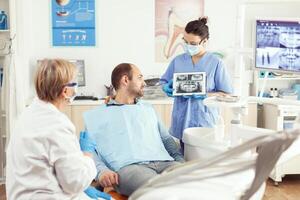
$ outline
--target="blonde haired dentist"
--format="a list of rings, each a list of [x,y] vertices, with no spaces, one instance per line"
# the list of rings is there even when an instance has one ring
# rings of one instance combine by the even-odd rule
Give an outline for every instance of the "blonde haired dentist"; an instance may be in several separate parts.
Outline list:
[[[96,169],[90,153],[81,151],[79,142],[75,134],[75,128],[71,121],[62,112],[75,95],[77,82],[74,80],[76,76],[76,67],[67,61],[58,59],[51,60],[43,60],[38,69],[35,82],[35,87],[38,98],[34,99],[31,105],[27,107],[20,117],[12,132],[9,143],[7,153],[7,168],[6,187],[8,200],[12,200],[57,199],[61,200],[90,199],[83,191],[88,188],[93,179],[96,175]]]

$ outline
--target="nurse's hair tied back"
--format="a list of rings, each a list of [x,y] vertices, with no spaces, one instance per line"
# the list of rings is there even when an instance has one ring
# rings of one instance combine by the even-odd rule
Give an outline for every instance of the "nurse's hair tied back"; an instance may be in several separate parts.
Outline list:
[[[208,19],[205,15],[205,17],[200,17],[199,19],[188,22],[185,28],[185,32],[189,34],[193,34],[201,37],[202,41],[204,39],[209,39],[209,29],[207,25]]]
[[[197,19],[205,25],[207,24],[208,20],[207,16],[203,16],[205,17],[199,17],[201,18]]]

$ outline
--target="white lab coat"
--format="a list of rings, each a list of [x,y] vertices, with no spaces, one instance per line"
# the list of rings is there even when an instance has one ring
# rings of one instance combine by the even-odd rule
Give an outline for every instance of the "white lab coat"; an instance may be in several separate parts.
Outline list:
[[[36,98],[30,106],[21,115],[11,135],[7,151],[7,166],[6,187],[8,200],[14,200],[55,199],[59,200],[78,199],[90,199],[82,192],[89,186],[96,174],[95,164],[91,158],[84,156],[80,149],[78,139],[75,134],[75,128],[71,121],[52,104],[40,100]]]

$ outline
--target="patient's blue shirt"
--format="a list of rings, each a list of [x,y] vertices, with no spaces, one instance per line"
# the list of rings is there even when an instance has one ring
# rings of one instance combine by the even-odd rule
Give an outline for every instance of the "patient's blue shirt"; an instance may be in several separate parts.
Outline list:
[[[107,105],[102,105],[90,111],[84,113],[84,120],[86,127],[91,139],[95,141],[97,146],[96,149],[100,155],[105,164],[115,171],[117,171],[121,168],[130,164],[151,161],[169,161],[174,160],[166,150],[162,141],[160,130],[160,123],[152,106],[142,101],[139,101],[135,104],[118,104],[114,101],[112,101]]]

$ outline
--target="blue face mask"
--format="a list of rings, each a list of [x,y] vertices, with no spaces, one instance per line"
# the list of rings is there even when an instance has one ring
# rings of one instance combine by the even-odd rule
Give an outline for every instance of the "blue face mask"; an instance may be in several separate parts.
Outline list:
[[[199,53],[201,49],[201,45],[196,45],[184,44],[185,51],[192,56],[193,56]]]

